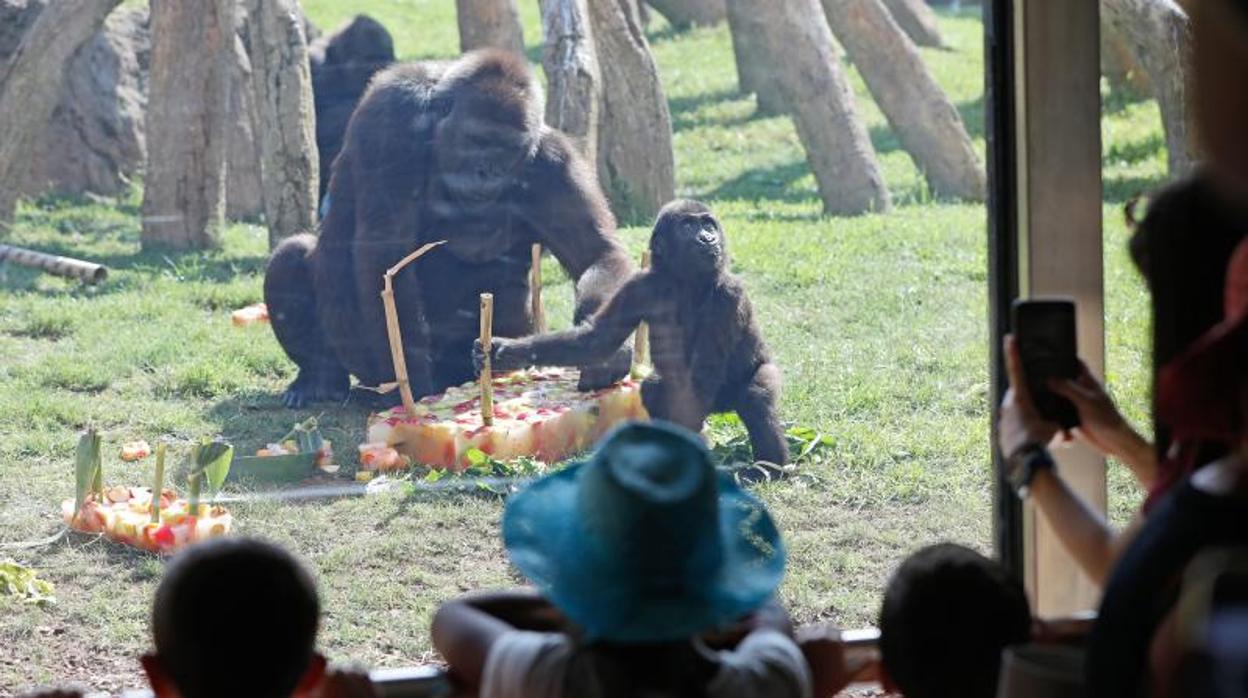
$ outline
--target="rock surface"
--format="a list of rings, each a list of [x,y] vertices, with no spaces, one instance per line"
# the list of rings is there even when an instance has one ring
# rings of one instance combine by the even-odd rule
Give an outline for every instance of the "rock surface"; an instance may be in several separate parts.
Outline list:
[[[145,123],[151,44],[147,6],[123,6],[109,15],[102,30],[73,58],[61,98],[30,164],[23,195],[34,196],[50,193],[114,196],[125,192],[133,178],[141,175],[146,155]],[[228,153],[227,216],[234,219],[256,219],[263,210],[258,154],[252,127],[249,77],[250,63],[239,42],[231,89],[232,123]],[[0,0],[0,82],[5,79],[12,55],[48,0]],[[320,34],[306,19],[305,28],[310,37]]]

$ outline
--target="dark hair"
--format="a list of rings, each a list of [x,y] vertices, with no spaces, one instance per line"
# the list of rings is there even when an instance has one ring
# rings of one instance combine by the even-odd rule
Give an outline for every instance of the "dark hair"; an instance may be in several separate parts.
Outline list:
[[[1248,231],[1248,213],[1217,192],[1210,176],[1202,172],[1165,188],[1151,198],[1146,214],[1129,244],[1132,258],[1149,287],[1152,305],[1154,381],[1161,368],[1203,334],[1223,319],[1226,270],[1235,249]],[[1154,428],[1158,458],[1164,461],[1170,445],[1169,428],[1154,417]],[[1221,454],[1215,450],[1206,453],[1203,449],[1198,462],[1206,462]]]
[[[885,672],[907,698],[935,697],[992,698],[996,695],[1002,651],[1008,646],[1029,640],[1031,624],[1029,605],[1021,584],[997,563],[964,546],[944,543],[925,547],[907,558],[892,577],[886,590],[879,621],[881,654]]]
[[[184,698],[219,696],[252,696],[259,698],[289,696],[307,670],[313,655],[320,610],[315,584],[309,573],[288,553],[277,546],[257,540],[240,538],[215,540],[198,544],[178,556],[169,566],[156,592],[152,618],[155,647],[162,667]]]

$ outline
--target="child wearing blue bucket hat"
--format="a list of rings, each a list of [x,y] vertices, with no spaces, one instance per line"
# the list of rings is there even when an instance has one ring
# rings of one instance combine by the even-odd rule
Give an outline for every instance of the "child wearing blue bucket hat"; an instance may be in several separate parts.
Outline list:
[[[706,448],[697,437],[680,428],[662,423],[633,423],[616,429],[591,458],[537,481],[510,499],[503,517],[503,541],[513,564],[535,585],[537,592],[499,592],[462,598],[442,606],[433,622],[433,642],[450,664],[451,675],[486,698],[530,696],[706,696],[710,698],[811,696],[811,676],[801,652],[791,638],[788,616],[772,599],[784,572],[785,552],[776,528],[763,504],[714,469]],[[731,650],[713,648],[729,636],[739,640]]]

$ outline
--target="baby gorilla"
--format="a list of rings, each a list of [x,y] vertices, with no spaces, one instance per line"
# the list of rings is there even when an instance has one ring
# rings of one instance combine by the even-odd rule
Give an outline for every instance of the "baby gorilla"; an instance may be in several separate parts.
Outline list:
[[[490,351],[493,369],[512,370],[534,365],[575,366],[604,361],[621,347],[642,320],[649,325],[651,350],[655,371],[642,385],[642,399],[649,414],[699,432],[711,412],[736,411],[748,430],[755,459],[783,465],[788,457],[787,444],[774,407],[780,390],[780,374],[763,342],[742,282],[729,272],[723,229],[708,207],[696,201],[677,200],[660,210],[650,241],[652,268],[634,274],[597,313],[568,331],[515,339],[495,338]],[[478,341],[474,352],[478,368],[484,356]]]

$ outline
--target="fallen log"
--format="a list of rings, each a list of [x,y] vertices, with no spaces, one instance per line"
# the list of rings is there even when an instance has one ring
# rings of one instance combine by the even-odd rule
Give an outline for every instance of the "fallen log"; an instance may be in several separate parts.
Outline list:
[[[38,252],[8,245],[0,244],[0,263],[8,262],[20,266],[38,269],[55,275],[79,279],[90,284],[100,284],[107,278],[108,269],[102,265],[62,256]]]

